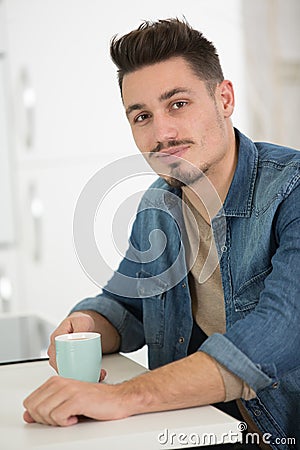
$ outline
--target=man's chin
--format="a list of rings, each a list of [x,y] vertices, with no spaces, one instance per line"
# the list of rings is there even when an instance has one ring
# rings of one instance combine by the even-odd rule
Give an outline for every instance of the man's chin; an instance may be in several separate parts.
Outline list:
[[[197,170],[197,171],[184,174],[181,173],[176,176],[169,176],[164,174],[160,174],[160,175],[168,184],[169,185],[174,188],[180,188],[186,186],[191,186],[195,183],[199,181],[204,177],[204,173],[199,170]]]
[[[176,188],[180,188],[186,185],[184,182],[172,177],[167,176],[163,175],[160,175],[166,182],[170,187]]]

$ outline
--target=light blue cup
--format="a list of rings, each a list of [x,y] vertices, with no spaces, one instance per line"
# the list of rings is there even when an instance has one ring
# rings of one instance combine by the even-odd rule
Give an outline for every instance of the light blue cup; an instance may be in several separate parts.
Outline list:
[[[58,372],[60,376],[77,380],[91,382],[98,382],[100,377],[102,356],[101,340],[101,336],[99,333],[89,332],[82,332],[78,333],[74,333],[66,334],[55,337],[56,357]]]

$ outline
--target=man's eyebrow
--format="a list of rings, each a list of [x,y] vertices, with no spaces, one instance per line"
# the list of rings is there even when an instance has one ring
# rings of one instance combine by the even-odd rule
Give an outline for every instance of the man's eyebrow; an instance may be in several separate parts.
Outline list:
[[[127,118],[133,111],[137,110],[141,110],[145,108],[146,106],[145,104],[135,103],[137,104],[130,105],[126,108],[126,112]]]
[[[176,87],[160,95],[162,96],[159,97],[159,101],[162,101],[167,100],[173,97],[174,95],[184,93],[191,93],[191,91],[189,89],[181,87]]]
[[[169,99],[173,97],[174,95],[184,93],[192,93],[189,89],[181,87],[177,87],[167,91],[160,95],[159,100],[161,102]],[[130,105],[126,108],[126,116],[128,117],[133,111],[145,109],[147,105],[139,103],[134,104]]]

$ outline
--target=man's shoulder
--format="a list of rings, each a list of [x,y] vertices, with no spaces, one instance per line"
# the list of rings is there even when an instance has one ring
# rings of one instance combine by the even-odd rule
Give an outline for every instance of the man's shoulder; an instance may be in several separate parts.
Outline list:
[[[293,166],[299,169],[300,167],[300,151],[294,148],[289,147],[267,142],[255,142],[255,145],[258,151],[259,159],[259,166],[273,165],[283,169],[288,166]]]
[[[258,153],[258,161],[257,188],[260,187],[260,192],[264,192],[264,198],[268,198],[268,194],[270,196],[279,195],[283,198],[287,197],[295,188],[299,188],[300,182],[300,151],[292,148],[275,144],[263,142],[255,143]]]
[[[242,184],[245,188],[243,192],[245,193],[245,198],[250,198],[252,191],[261,209],[272,203],[274,198],[286,198],[294,189],[299,187],[300,183],[300,151],[293,148],[268,142],[254,142],[246,136],[236,130],[240,142],[239,171],[239,183],[235,185],[236,189]]]

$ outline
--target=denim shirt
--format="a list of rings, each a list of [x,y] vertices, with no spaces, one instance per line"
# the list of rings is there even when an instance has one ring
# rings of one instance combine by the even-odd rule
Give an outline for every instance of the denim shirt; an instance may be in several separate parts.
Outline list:
[[[251,386],[258,396],[250,401],[244,401],[244,405],[262,433],[269,433],[266,437],[274,449],[297,448],[285,442],[288,437],[297,437],[300,446],[300,265],[300,153],[295,150],[267,143],[254,143],[235,129],[239,145],[237,167],[223,207],[212,220],[212,227],[218,253],[223,286],[226,318],[226,334],[212,334],[200,345],[199,350],[207,353]],[[153,369],[186,356],[193,327],[193,320],[184,249],[184,229],[181,202],[181,190],[169,187],[160,177],[145,193],[139,207],[132,230],[128,250],[119,267],[100,295],[80,301],[72,311],[85,309],[94,310],[105,316],[117,329],[121,337],[121,351],[130,352],[148,344],[149,367]],[[126,279],[131,281],[128,293]]]

